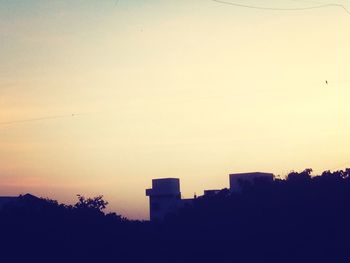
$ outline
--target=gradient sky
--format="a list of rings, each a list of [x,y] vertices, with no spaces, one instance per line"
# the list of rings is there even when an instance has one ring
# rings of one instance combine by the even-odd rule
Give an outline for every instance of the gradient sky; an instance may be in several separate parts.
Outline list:
[[[148,218],[148,201],[143,190],[151,186],[151,179],[161,177],[180,177],[183,197],[192,197],[194,192],[201,194],[204,189],[228,187],[228,174],[236,172],[263,171],[284,175],[290,171],[311,167],[317,172],[328,169],[340,169],[350,164],[349,116],[350,82],[350,17],[342,8],[333,7],[297,12],[262,11],[235,7],[204,0],[178,0],[174,1],[146,0],[76,0],[44,1],[0,0],[0,123],[0,195],[16,195],[27,192],[71,203],[77,193],[89,196],[103,194],[110,203],[110,209],[130,218]],[[250,1],[235,2],[279,8],[302,7],[329,1]],[[67,117],[37,121],[21,122],[5,125],[9,122],[62,115]],[[332,2],[342,4],[350,8],[350,1]]]

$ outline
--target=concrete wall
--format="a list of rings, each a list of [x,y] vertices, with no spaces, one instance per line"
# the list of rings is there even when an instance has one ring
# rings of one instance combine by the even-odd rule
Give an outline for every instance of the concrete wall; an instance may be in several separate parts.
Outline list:
[[[146,190],[146,195],[149,196],[150,213],[150,217],[151,221],[160,220],[164,219],[167,214],[175,212],[181,205],[180,179],[174,178],[164,178],[162,179],[156,179],[152,180],[152,188]]]

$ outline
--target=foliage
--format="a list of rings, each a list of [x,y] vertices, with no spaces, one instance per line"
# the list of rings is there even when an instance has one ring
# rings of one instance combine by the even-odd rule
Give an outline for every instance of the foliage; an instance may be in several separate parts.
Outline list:
[[[174,214],[168,216],[165,221],[156,223],[129,220],[117,214],[103,212],[108,204],[101,196],[89,198],[79,195],[76,205],[64,205],[50,199],[42,199],[27,195],[21,196],[17,202],[3,207],[0,211],[0,222],[2,237],[0,245],[3,262],[39,262],[38,255],[42,257],[44,262],[141,262],[266,262],[270,263],[279,262],[287,263],[292,262],[350,262],[348,251],[350,231],[350,169],[332,172],[327,170],[320,175],[313,175],[311,168],[300,172],[291,172],[286,179],[279,179],[272,181],[257,180],[254,184],[248,184],[244,186],[241,193],[231,193],[227,188],[214,195],[194,198],[192,205],[187,205]],[[5,260],[7,254],[11,255],[11,260]]]
[[[108,204],[108,202],[104,200],[102,195],[92,198],[86,198],[83,196],[79,194],[76,196],[78,197],[78,201],[75,205],[74,207],[78,209],[87,209],[96,210],[102,212],[102,210],[104,210]]]

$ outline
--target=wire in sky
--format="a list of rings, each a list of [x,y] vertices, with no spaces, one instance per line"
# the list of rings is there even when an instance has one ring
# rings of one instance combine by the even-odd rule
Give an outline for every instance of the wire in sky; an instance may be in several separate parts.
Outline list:
[[[262,10],[279,11],[301,11],[313,9],[317,9],[331,7],[336,7],[341,8],[346,11],[346,12],[350,17],[350,12],[344,5],[338,4],[323,4],[306,7],[288,8],[276,8],[259,6],[251,5],[247,5],[234,2],[232,2],[221,0],[210,0],[212,1],[223,4],[228,5],[239,7],[254,9]]]
[[[78,113],[80,114],[61,115],[53,116],[48,116],[44,117],[34,118],[19,120],[4,122],[0,122],[0,126],[10,125],[24,123],[30,122],[34,122],[46,120],[57,119],[63,118],[74,117],[79,115],[83,115],[83,113]]]

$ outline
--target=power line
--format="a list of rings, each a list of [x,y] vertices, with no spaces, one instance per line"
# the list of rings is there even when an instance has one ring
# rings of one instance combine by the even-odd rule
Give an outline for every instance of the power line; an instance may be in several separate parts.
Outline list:
[[[261,10],[278,11],[303,11],[307,10],[324,8],[331,7],[336,7],[341,8],[346,11],[348,15],[350,15],[350,11],[344,6],[340,4],[328,4],[316,5],[307,7],[287,8],[276,8],[259,6],[251,5],[247,5],[234,2],[230,2],[222,0],[210,0],[221,4],[229,5],[246,8]]]
[[[78,114],[63,115],[49,116],[36,118],[32,118],[19,120],[4,122],[0,122],[0,126],[3,126],[16,124],[32,122],[42,121],[46,120],[57,119],[63,118],[74,117],[80,115],[82,115],[82,113]]]

